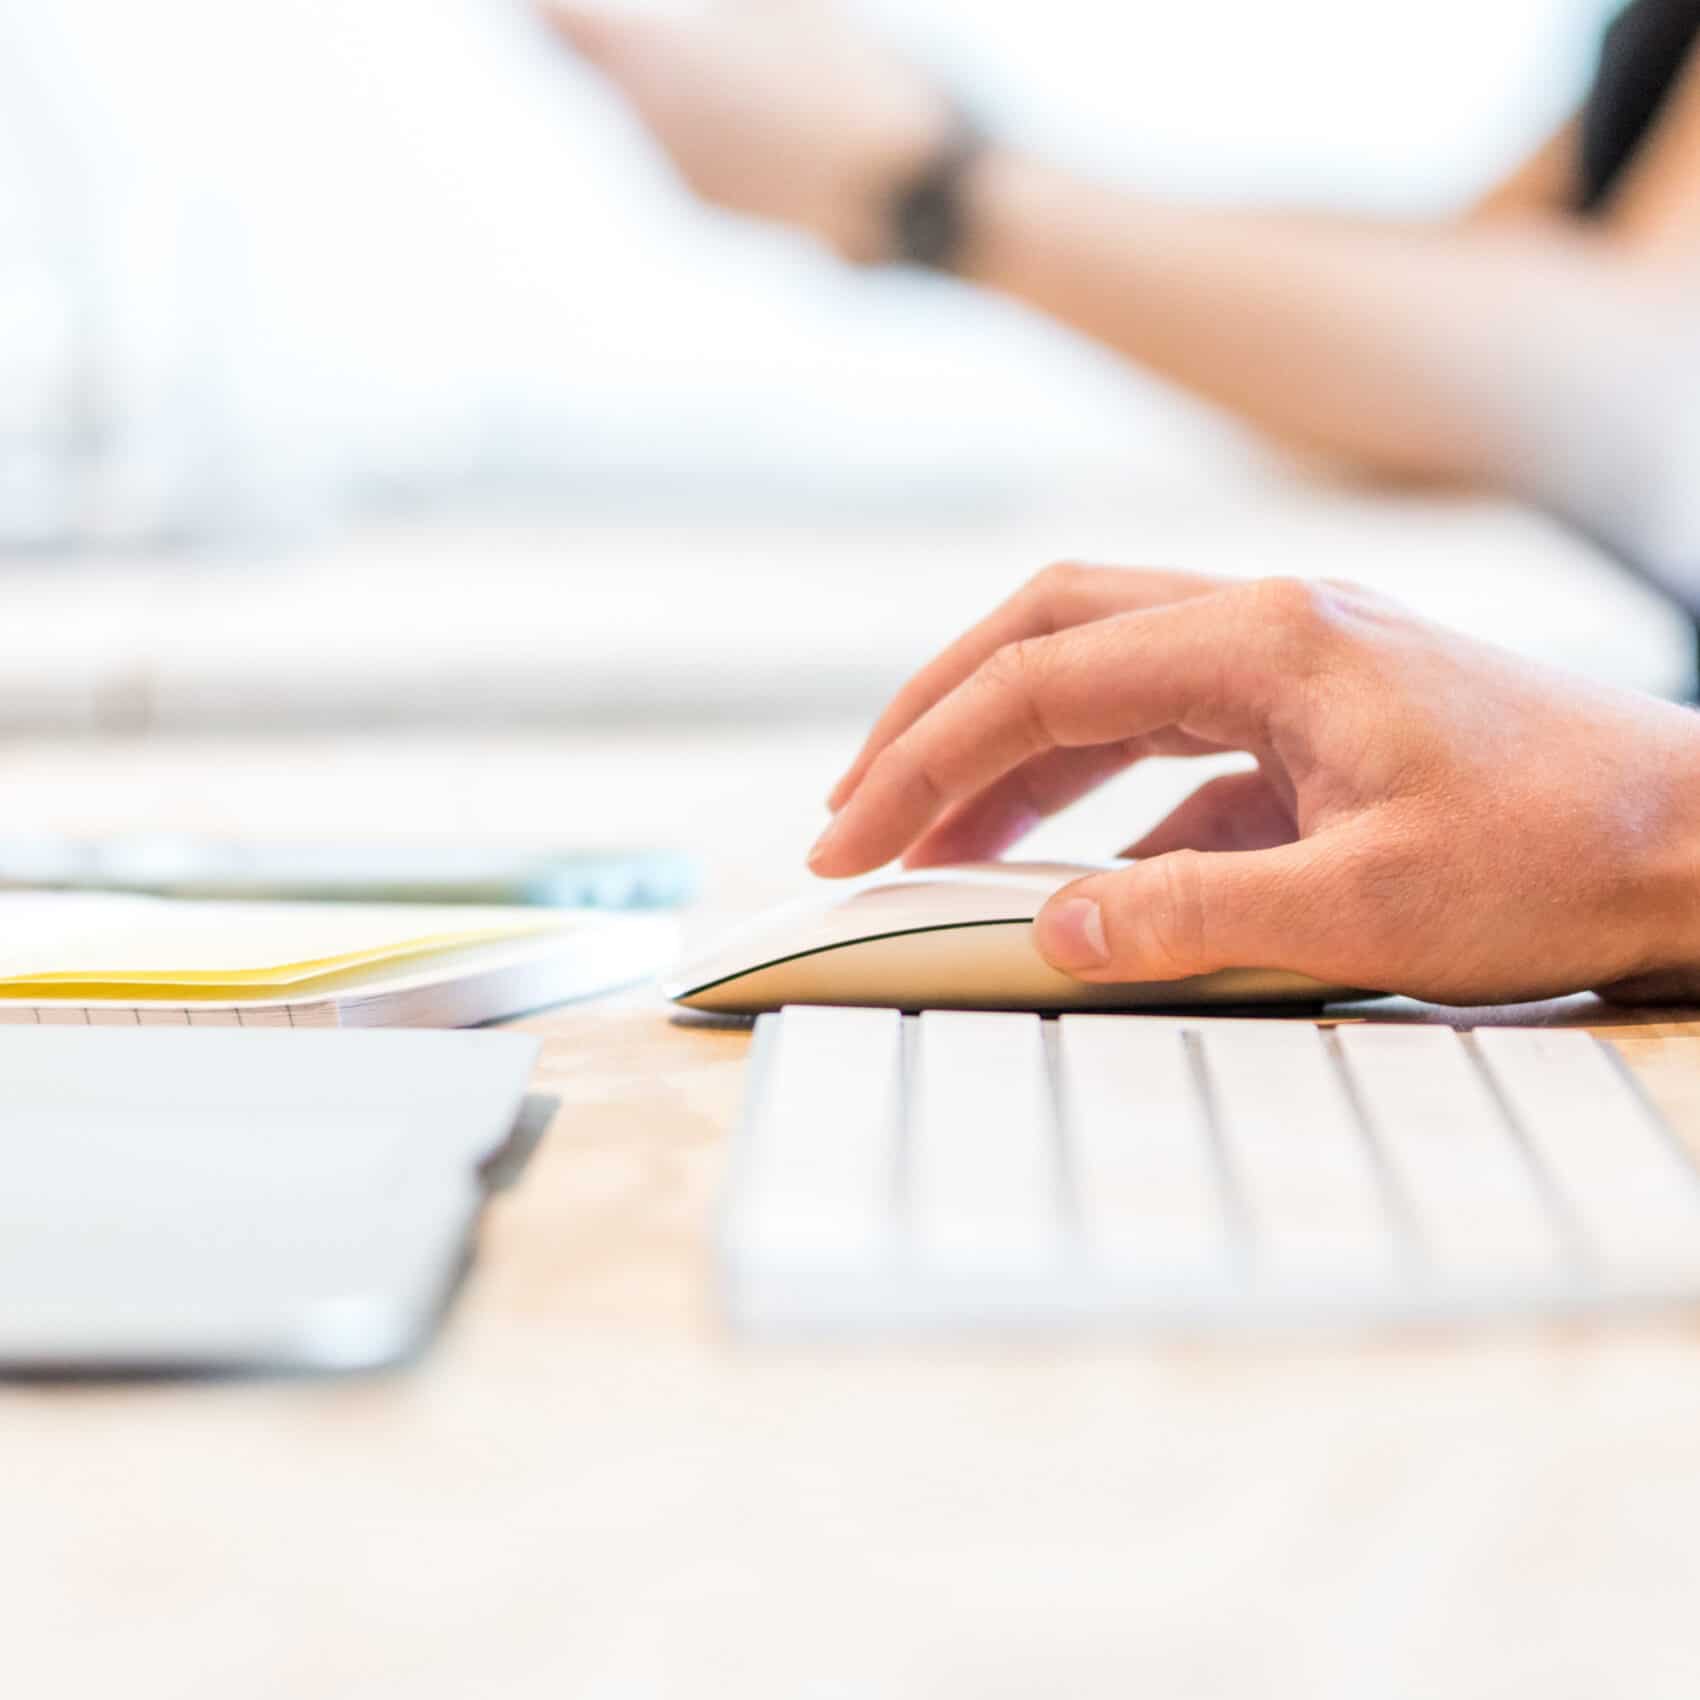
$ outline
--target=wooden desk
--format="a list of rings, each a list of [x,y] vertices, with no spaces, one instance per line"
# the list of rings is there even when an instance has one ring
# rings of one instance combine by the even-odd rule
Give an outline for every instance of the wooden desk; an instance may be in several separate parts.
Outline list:
[[[1343,1700],[1540,1695],[1542,1700],[1692,1700],[1700,1685],[1693,1588],[1700,1566],[1700,1344],[1689,1321],[1266,1343],[756,1352],[725,1339],[714,1316],[704,1231],[741,1085],[742,1033],[679,1028],[643,999],[528,1021],[548,1041],[539,1079],[565,1106],[521,1187],[492,1209],[480,1263],[441,1341],[412,1371],[349,1383],[14,1387],[0,1392],[0,1665],[16,1695],[157,1697],[161,1700],[574,1700],[1105,1697]],[[733,908],[777,891],[814,823],[813,801],[850,736],[676,740],[24,747],[0,754],[0,780],[19,815],[44,826],[176,824],[263,832],[307,818],[419,837],[458,829],[542,838],[582,822],[589,797],[627,833],[677,818],[713,846],[712,901]],[[1700,1022],[1671,1018],[1613,1030],[1662,1098],[1700,1137]]]

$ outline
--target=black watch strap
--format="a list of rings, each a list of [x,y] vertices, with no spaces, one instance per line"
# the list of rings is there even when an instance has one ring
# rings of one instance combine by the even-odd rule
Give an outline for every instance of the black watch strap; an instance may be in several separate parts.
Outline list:
[[[890,258],[895,261],[946,272],[957,270],[969,237],[965,184],[970,170],[986,148],[986,138],[979,125],[959,110],[954,116],[949,133],[926,165],[898,189],[889,204]]]

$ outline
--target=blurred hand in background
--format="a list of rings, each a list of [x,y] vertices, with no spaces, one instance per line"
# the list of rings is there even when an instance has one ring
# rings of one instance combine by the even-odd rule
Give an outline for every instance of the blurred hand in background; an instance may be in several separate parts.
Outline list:
[[[1411,220],[1235,210],[1106,186],[994,142],[977,152],[956,184],[963,239],[950,264],[959,275],[1050,316],[1240,415],[1285,442],[1381,475],[1482,484],[1535,498],[1611,532],[1626,487],[1645,498],[1686,396],[1696,315],[1688,280],[1700,247],[1700,88],[1681,14],[1700,26],[1700,0],[1640,0],[1610,34],[1588,105],[1456,219]],[[634,19],[554,0],[546,8],[563,35],[617,84],[694,189],[716,204],[805,229],[853,261],[891,257],[893,203],[952,143],[951,101],[927,77],[820,3],[723,5],[691,20]]]
[[[576,4],[547,5],[546,13],[567,40],[621,89],[695,192],[712,203],[806,230],[848,260],[870,262],[886,258],[884,208],[891,195],[927,163],[951,125],[950,106],[929,79],[825,6],[742,0],[699,17],[676,20],[619,15]]]

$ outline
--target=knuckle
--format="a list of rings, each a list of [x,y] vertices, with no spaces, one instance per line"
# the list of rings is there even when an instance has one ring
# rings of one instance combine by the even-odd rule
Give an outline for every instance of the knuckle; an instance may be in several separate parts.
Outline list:
[[[1037,666],[1033,639],[1020,638],[1001,645],[986,659],[981,671],[987,682],[999,688],[1024,689],[1031,683]]]
[[[1052,562],[1029,579],[1022,594],[1044,627],[1053,631],[1070,618],[1069,611],[1081,598],[1083,584],[1093,573],[1093,569],[1076,560],[1065,559]]]
[[[1065,593],[1074,588],[1093,570],[1077,560],[1063,559],[1051,562],[1029,580],[1029,587],[1045,599]]]
[[[870,764],[864,782],[865,788],[876,794],[894,793],[901,796],[912,790],[919,791],[924,801],[936,804],[943,798],[944,782],[928,750],[906,734],[894,741],[878,754]]]
[[[1052,641],[1030,638],[1005,644],[990,657],[981,670],[985,687],[1003,701],[1006,717],[1024,728],[1026,736],[1035,750],[1048,747],[1054,742],[1045,712],[1044,699],[1052,669]]]
[[[1250,588],[1251,597],[1262,616],[1279,628],[1298,633],[1307,633],[1325,622],[1328,591],[1320,582],[1292,576],[1276,576],[1256,581]]]
[[[1019,639],[1001,646],[988,657],[980,670],[982,684],[993,693],[1028,701],[1042,683],[1045,667],[1043,653],[1035,639]]]
[[[1256,581],[1248,589],[1248,608],[1258,627],[1271,638],[1284,665],[1298,671],[1316,663],[1341,644],[1352,620],[1352,606],[1357,597],[1339,585],[1323,581],[1283,576]]]
[[[1212,967],[1208,954],[1209,928],[1201,853],[1185,849],[1169,852],[1144,865],[1139,879],[1129,882],[1126,897],[1115,918],[1122,937],[1111,936],[1114,959],[1136,965],[1139,977],[1162,980],[1184,978]]]

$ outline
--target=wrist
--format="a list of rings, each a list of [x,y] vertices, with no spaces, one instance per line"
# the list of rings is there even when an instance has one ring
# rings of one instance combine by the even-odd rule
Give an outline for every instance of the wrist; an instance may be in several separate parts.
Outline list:
[[[944,271],[957,270],[971,235],[970,181],[988,150],[982,130],[960,106],[940,94],[931,100],[925,115],[903,129],[888,130],[862,157],[840,202],[840,214],[828,239],[843,257],[865,265],[908,264]]]
[[[925,161],[892,188],[884,209],[887,260],[953,274],[961,270],[973,235],[974,215],[971,190],[988,147],[982,129],[965,111],[953,107],[948,126]]]
[[[891,207],[907,186],[926,173],[949,145],[957,123],[954,104],[929,86],[921,93],[868,118],[859,136],[842,151],[830,192],[822,197],[814,232],[842,258],[858,265],[882,264],[892,258]]]
[[[1600,994],[1619,1002],[1700,1003],[1700,723],[1689,710],[1681,712],[1685,723],[1680,747],[1672,750],[1665,766],[1667,804],[1640,833],[1645,852],[1634,860],[1631,884],[1633,911],[1631,936],[1639,942],[1632,971],[1599,987]]]

